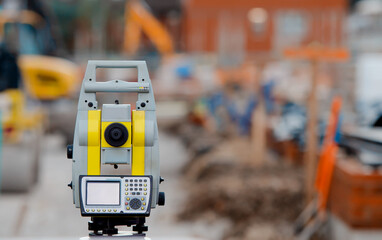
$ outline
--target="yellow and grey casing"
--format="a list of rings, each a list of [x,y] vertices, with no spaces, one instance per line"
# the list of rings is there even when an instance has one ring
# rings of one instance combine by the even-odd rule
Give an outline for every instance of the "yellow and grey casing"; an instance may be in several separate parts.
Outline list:
[[[104,104],[102,108],[101,121],[101,164],[131,164],[131,109],[130,104]],[[127,130],[127,138],[125,143],[118,147],[112,146],[107,142],[106,137],[108,127],[116,123],[118,123],[124,126]]]
[[[73,195],[73,201],[77,208],[80,207],[79,188],[79,175],[100,175],[102,172],[102,166],[106,164],[131,164],[131,175],[151,175],[153,178],[151,208],[155,208],[158,202],[159,188],[160,179],[158,129],[157,125],[155,109],[155,101],[152,88],[145,61],[89,61],[83,81],[80,93],[73,145],[72,183]],[[137,68],[138,72],[138,82],[128,82],[120,80],[113,80],[106,82],[96,82],[96,68]],[[136,110],[131,111],[130,104],[103,104],[102,111],[98,108],[98,103],[96,99],[96,92],[122,92],[129,93],[133,92],[138,93],[138,98],[136,104]],[[124,125],[128,132],[128,139],[123,145],[116,147],[111,146],[105,139],[104,133],[107,127],[115,122]]]

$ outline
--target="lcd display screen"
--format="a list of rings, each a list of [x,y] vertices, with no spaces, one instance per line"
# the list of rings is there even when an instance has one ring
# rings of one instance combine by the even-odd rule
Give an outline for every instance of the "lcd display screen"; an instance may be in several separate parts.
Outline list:
[[[120,182],[87,182],[87,192],[86,204],[89,205],[120,205]]]

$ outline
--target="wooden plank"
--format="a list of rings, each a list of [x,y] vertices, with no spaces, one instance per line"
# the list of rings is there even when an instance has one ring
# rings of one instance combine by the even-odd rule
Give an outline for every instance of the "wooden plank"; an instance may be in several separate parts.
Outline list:
[[[265,102],[263,94],[261,90],[261,80],[264,67],[266,61],[258,63],[256,70],[255,77],[253,84],[255,93],[258,97],[258,103],[252,115],[251,124],[252,124],[251,129],[252,154],[254,156],[253,163],[256,165],[261,165],[265,163],[266,157],[266,140],[267,120]]]
[[[256,165],[261,165],[265,162],[266,156],[266,131],[267,127],[266,122],[266,114],[265,107],[263,101],[261,101],[257,106],[252,116],[252,146],[253,152],[252,156],[254,156],[253,163]]]
[[[318,78],[318,62],[313,60],[312,65],[312,84],[307,107],[307,120],[306,143],[306,147],[304,159],[305,175],[305,183],[306,199],[309,203],[313,198],[314,190],[314,186],[315,172],[317,161],[317,147],[318,143],[317,132],[317,97],[316,97]]]
[[[305,169],[305,183],[306,199],[308,203],[313,199],[314,189],[314,183],[317,161],[318,148],[317,125],[317,96],[316,96],[318,81],[318,66],[320,61],[324,61],[328,62],[333,61],[345,61],[349,59],[350,55],[347,49],[342,47],[332,48],[324,46],[318,43],[313,43],[308,46],[296,48],[288,48],[284,50],[284,57],[292,59],[303,59],[311,61],[312,69],[312,84],[307,106],[307,119],[306,142],[306,146],[304,159]]]

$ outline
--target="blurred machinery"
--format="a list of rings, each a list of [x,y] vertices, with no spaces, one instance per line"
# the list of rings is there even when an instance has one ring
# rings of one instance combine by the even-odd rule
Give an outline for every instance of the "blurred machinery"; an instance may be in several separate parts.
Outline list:
[[[1,190],[6,191],[27,191],[37,181],[38,173],[39,150],[43,116],[41,110],[34,108],[26,108],[24,96],[22,90],[9,88],[1,90],[0,95],[1,100],[0,109],[2,118],[0,122],[2,130],[3,140],[1,155],[0,159],[2,166],[0,174],[1,180]],[[10,79],[1,78],[6,74],[0,74],[0,80],[2,82]]]
[[[46,45],[48,40],[39,35],[40,28],[47,24],[43,18],[38,14],[34,12],[26,10],[14,11],[2,10],[0,13],[0,35],[3,42],[3,47],[12,53],[19,57],[18,64],[23,76],[23,83],[25,84],[28,95],[36,99],[45,101],[50,100],[56,100],[63,97],[67,97],[71,95],[77,87],[76,83],[78,79],[78,70],[75,64],[61,58],[45,56],[47,50],[39,46]],[[30,35],[25,35],[21,32],[31,28]],[[42,39],[41,42],[30,40],[28,39]],[[28,45],[29,40],[31,44]]]
[[[79,80],[79,67],[72,62],[61,58],[39,55],[21,55],[19,58],[18,63],[21,70],[25,90],[31,98],[40,102],[44,108],[46,117],[45,122],[45,130],[51,132],[58,132],[64,136],[67,143],[70,142],[73,137],[72,129],[74,125],[75,117],[75,113],[73,111],[75,104],[75,99],[74,94],[78,92]]]
[[[59,58],[40,55],[49,52],[50,38],[47,34],[45,28],[47,24],[43,16],[34,11],[17,9],[9,9],[5,8],[0,11],[0,55],[1,69],[0,73],[1,95],[1,106],[4,141],[2,157],[2,190],[17,191],[24,191],[29,189],[37,179],[39,151],[39,140],[41,136],[44,121],[41,107],[41,103],[48,101],[54,101],[71,95],[76,87],[78,69],[73,63]],[[53,108],[47,108],[49,112]],[[60,116],[67,116],[65,113]]]
[[[24,93],[34,100],[41,103],[47,113],[47,118],[45,126],[46,130],[51,130],[58,131],[64,134],[67,139],[71,139],[73,134],[71,130],[75,117],[69,106],[74,106],[74,102],[70,99],[77,90],[79,81],[79,69],[75,64],[65,59],[46,55],[52,53],[52,37],[47,26],[49,26],[48,21],[41,14],[29,10],[15,9],[6,9],[0,10],[0,30],[3,47],[16,56],[18,65],[21,71]],[[69,98],[69,100],[62,100],[65,98]],[[65,122],[69,124],[61,124]]]
[[[20,57],[18,62],[21,69],[25,86],[29,94],[32,98],[44,101],[48,101],[57,100],[64,97],[70,97],[77,91],[76,87],[78,86],[78,67],[73,63],[64,59],[55,57],[36,55],[25,55]]]
[[[151,83],[145,61],[89,61],[80,92],[73,145],[68,147],[68,158],[73,159],[72,172],[72,181],[69,185],[73,190],[73,200],[76,207],[81,209],[82,216],[92,217],[88,229],[94,232],[90,235],[113,235],[118,233],[117,225],[133,226],[133,230],[141,234],[149,229],[145,224],[145,218],[149,216],[151,209],[159,205],[164,205],[164,193],[159,191],[159,184],[164,180],[160,177],[159,160],[159,143],[155,101]],[[105,82],[97,82],[96,75],[96,68],[138,68],[138,82],[128,82],[116,79]],[[131,110],[131,104],[120,104],[118,99],[112,104],[102,104],[102,111],[96,98],[96,94],[102,92],[138,93],[135,110]],[[121,168],[122,173],[118,172],[117,168]],[[114,169],[109,168],[114,165]]]
[[[129,54],[134,55],[138,51],[141,41],[141,36],[143,31],[155,46],[162,55],[166,55],[171,54],[174,52],[173,42],[170,35],[165,28],[153,15],[147,8],[144,4],[144,0],[130,0],[126,2],[125,13],[125,29],[124,50]]]

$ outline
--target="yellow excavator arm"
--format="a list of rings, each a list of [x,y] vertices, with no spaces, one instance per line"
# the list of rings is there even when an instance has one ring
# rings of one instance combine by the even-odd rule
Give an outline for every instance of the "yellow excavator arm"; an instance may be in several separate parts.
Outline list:
[[[173,42],[171,36],[162,24],[143,6],[140,0],[131,0],[126,3],[125,12],[125,30],[124,51],[129,54],[134,54],[138,51],[141,36],[141,32],[144,32],[147,36],[153,43],[161,54],[164,55],[172,54],[174,51]]]

